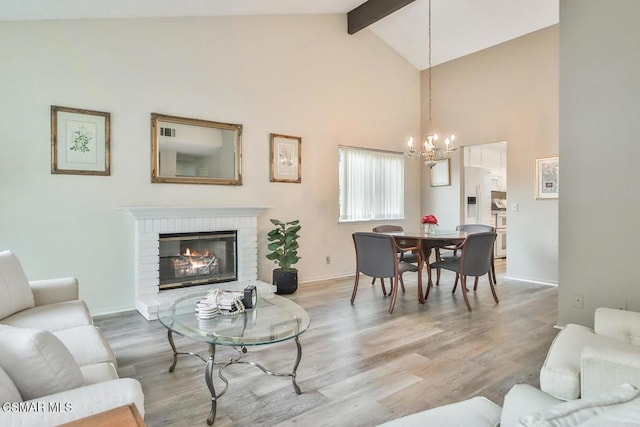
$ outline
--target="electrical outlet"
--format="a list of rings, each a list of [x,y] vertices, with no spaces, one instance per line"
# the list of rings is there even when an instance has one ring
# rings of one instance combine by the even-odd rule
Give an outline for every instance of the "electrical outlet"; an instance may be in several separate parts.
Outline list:
[[[331,258],[330,256],[326,256],[326,262],[327,266],[329,264],[331,264]]]
[[[582,309],[584,304],[583,303],[583,295],[581,294],[574,294],[574,298],[573,307]]]

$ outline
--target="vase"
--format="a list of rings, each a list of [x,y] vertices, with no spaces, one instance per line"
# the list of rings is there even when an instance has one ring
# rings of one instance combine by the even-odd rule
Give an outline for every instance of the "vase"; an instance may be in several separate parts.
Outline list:
[[[431,224],[425,223],[424,225],[423,223],[424,233],[427,234],[434,234],[436,225],[435,224]]]

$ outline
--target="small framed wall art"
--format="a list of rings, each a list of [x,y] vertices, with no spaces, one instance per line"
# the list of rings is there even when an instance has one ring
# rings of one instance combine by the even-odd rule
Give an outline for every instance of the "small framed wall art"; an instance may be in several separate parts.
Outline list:
[[[301,138],[299,137],[270,133],[270,182],[276,182],[301,183]]]
[[[445,159],[437,161],[436,165],[431,168],[431,187],[443,186],[447,186],[451,185],[450,164],[450,159]]]
[[[57,106],[51,106],[51,138],[52,142],[51,169],[52,174],[105,175],[110,175],[110,113]]]
[[[536,158],[535,163],[536,174],[535,195],[535,199],[558,199],[559,195],[559,156],[549,156],[551,157]]]

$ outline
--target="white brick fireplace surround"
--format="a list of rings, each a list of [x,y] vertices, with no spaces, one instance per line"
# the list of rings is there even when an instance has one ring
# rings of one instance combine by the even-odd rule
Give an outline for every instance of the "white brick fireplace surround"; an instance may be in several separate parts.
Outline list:
[[[135,221],[134,239],[135,245],[135,308],[148,320],[157,319],[159,305],[172,300],[180,295],[195,291],[198,287],[192,287],[159,291],[159,235],[166,233],[180,233],[237,230],[237,249],[238,283],[249,281],[257,281],[257,217],[267,209],[266,207],[127,207],[126,209],[133,217]],[[231,282],[224,285],[232,285],[237,282]],[[200,287],[207,287],[212,285],[201,285]]]

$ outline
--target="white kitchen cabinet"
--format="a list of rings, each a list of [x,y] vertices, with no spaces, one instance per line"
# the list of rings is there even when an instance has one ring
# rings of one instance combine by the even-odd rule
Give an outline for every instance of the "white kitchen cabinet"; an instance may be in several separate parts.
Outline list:
[[[503,176],[492,171],[492,173],[490,176],[491,187],[491,191],[505,191],[507,190],[503,190],[504,186],[503,181],[504,181]]]
[[[482,167],[488,168],[490,169],[499,171],[502,166],[502,154],[501,150],[490,148],[492,149],[483,148],[485,149],[481,149],[481,155]]]
[[[465,147],[465,166],[476,167],[484,167],[482,163],[482,148],[479,146],[472,146],[468,147]]]
[[[506,145],[498,143],[496,144],[487,144],[464,147],[464,166],[469,167],[479,167],[486,168],[491,170],[490,178],[492,191],[507,191],[507,173],[506,164],[507,160]]]

